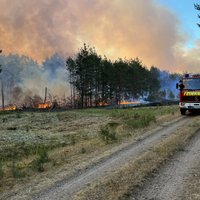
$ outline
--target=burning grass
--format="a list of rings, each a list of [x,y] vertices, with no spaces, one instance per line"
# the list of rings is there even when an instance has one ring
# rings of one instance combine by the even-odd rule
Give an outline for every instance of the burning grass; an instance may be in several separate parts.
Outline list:
[[[14,105],[8,105],[3,108],[1,106],[0,111],[9,111],[16,110],[18,108]]]
[[[163,120],[175,118],[179,112],[176,106],[171,107],[147,108],[111,110],[101,109],[89,109],[72,111],[58,112],[1,112],[0,115],[0,185],[0,191],[8,189],[21,180],[25,181],[31,177],[42,172],[54,171],[62,166],[68,166],[68,169],[74,168],[84,162],[88,162],[95,156],[99,155],[108,150],[128,140],[133,139],[147,130],[155,126]]]

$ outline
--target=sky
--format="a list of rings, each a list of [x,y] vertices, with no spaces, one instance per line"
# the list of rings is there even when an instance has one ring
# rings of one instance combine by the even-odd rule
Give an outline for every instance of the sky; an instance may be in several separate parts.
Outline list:
[[[198,0],[181,0],[181,4],[180,2],[178,3],[174,0],[157,0],[157,2],[158,2],[170,9],[177,17],[180,21],[180,27],[181,31],[185,32],[186,35],[187,33],[189,38],[188,43],[188,47],[191,48],[195,45],[195,41],[199,39],[200,37],[200,30],[198,26],[195,26],[195,24],[200,23],[200,18],[198,21],[197,16],[199,14],[197,10],[194,9],[194,4],[199,3],[200,3],[200,1]]]
[[[183,0],[179,1],[175,0],[113,0],[111,1],[105,0],[5,0],[0,0],[0,47],[5,55],[10,53],[28,56],[41,63],[48,57],[57,52],[65,57],[76,54],[85,42],[96,49],[98,54],[105,55],[112,60],[120,58],[132,59],[138,58],[148,67],[155,66],[163,70],[167,70],[171,72],[200,72],[200,59],[199,55],[200,49],[200,29],[196,25],[200,21],[197,17],[198,13],[194,8],[194,3],[198,3],[199,0]]]

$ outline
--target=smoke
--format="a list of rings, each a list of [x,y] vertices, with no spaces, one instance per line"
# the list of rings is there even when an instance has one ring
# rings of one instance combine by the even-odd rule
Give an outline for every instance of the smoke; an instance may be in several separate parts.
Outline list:
[[[159,78],[158,78],[160,82],[161,88],[161,92],[163,92],[163,98],[168,99],[177,99],[179,98],[178,94],[179,96],[179,90],[176,89],[176,83],[178,83],[180,79],[180,75],[178,74],[170,74],[169,72],[165,71],[159,71]]]
[[[2,72],[0,75],[4,90],[5,102],[7,104],[15,104],[19,106],[23,104],[27,106],[35,106],[36,102],[41,104],[44,100],[45,92],[45,88],[48,87],[48,96],[50,101],[57,100],[61,100],[62,97],[66,99],[69,94],[68,76],[65,67],[65,63],[63,58],[57,54],[55,54],[49,58],[41,65],[34,61],[30,58],[25,56],[12,55],[4,56],[0,56],[0,63],[2,63]]]
[[[115,0],[111,1],[101,0],[79,0],[75,1],[65,0],[34,0],[30,1],[24,0],[0,0],[0,10],[1,14],[0,21],[0,45],[6,54],[13,52],[22,55],[26,55],[41,63],[56,52],[66,55],[70,55],[76,52],[79,47],[85,42],[92,46],[95,46],[98,52],[107,56],[112,59],[123,58],[134,58],[138,57],[148,66],[154,65],[162,69],[177,72],[189,71],[198,72],[200,62],[197,57],[200,46],[198,41],[196,47],[189,50],[184,49],[187,39],[179,30],[179,21],[170,11],[159,5],[153,0]]]
[[[200,64],[199,54],[200,50],[200,40],[198,40],[195,45],[194,47],[189,49],[184,47],[183,44],[179,46],[181,47],[175,52],[176,58],[177,56],[177,61],[179,64],[179,66],[188,66],[182,69],[185,70],[182,72],[187,73],[195,72],[199,73],[200,72],[199,68]]]

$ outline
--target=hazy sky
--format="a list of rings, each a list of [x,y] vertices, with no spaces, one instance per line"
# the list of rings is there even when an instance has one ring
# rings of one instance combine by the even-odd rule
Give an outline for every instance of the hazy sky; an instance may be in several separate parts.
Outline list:
[[[196,40],[199,39],[200,39],[200,29],[197,25],[196,27],[195,24],[200,23],[200,18],[198,21],[197,16],[199,14],[197,10],[194,9],[194,4],[196,3],[200,3],[200,1],[198,0],[182,0],[178,3],[174,0],[157,0],[157,2],[159,2],[163,5],[170,9],[177,17],[180,21],[180,26],[181,31],[185,32],[185,34],[188,34],[189,40],[188,39],[188,44],[190,48],[194,45]]]
[[[112,59],[125,58],[139,58],[149,67],[153,65],[162,69],[177,72],[200,72],[200,28],[195,24],[200,21],[197,17],[198,12],[194,8],[194,3],[198,3],[198,1],[186,0],[176,1],[178,0],[113,0],[111,1],[105,0],[8,0],[0,0],[0,47],[5,54],[14,53],[27,55],[40,62],[57,51],[65,56],[74,54],[85,43],[95,47],[98,53],[106,56]]]

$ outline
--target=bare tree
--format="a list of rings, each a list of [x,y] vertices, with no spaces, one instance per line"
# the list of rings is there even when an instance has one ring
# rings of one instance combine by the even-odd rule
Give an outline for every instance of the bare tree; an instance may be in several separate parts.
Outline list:
[[[3,83],[3,77],[1,80],[1,87],[2,101],[2,108],[4,111],[4,96]],[[2,65],[0,65],[0,74],[2,71]],[[2,50],[0,50],[0,53],[2,53]]]

